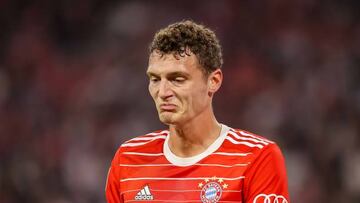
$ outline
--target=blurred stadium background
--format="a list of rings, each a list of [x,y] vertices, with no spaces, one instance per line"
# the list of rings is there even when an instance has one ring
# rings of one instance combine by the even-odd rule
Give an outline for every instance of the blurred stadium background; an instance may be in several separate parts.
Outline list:
[[[162,1],[66,0],[60,1],[22,0],[0,0],[0,203],[95,203],[104,202],[104,188],[107,170],[115,151],[124,140],[164,127],[159,123],[156,111],[147,90],[146,70],[148,53],[147,48],[156,30],[170,23],[184,19],[191,19],[205,24],[215,30],[223,46],[225,81],[215,100],[215,111],[220,122],[267,136],[280,144],[286,157],[292,203],[345,202],[360,202],[360,26],[359,1],[310,0],[224,1]]]

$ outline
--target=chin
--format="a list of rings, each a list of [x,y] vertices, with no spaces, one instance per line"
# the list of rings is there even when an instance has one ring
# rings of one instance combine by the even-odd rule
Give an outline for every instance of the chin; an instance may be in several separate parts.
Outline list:
[[[168,115],[159,115],[159,118],[161,122],[167,125],[174,125],[178,123],[179,122],[178,119],[174,118],[174,116]]]
[[[164,124],[169,125],[171,125],[175,123],[174,120],[167,118],[160,117],[160,121]]]

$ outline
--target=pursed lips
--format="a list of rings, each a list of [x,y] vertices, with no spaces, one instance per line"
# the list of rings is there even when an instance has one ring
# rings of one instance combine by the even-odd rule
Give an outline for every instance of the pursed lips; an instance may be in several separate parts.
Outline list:
[[[173,104],[161,104],[160,106],[160,110],[163,111],[174,111],[175,110],[177,106]]]

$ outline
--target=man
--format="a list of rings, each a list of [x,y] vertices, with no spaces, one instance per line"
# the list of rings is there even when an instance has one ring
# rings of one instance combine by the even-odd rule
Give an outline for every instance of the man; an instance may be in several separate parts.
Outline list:
[[[183,21],[171,25],[157,32],[150,47],[149,63],[147,73],[149,80],[149,91],[156,105],[160,121],[169,126],[168,130],[156,131],[130,140],[122,144],[115,155],[110,168],[106,188],[106,195],[108,203],[151,201],[158,202],[196,202],[211,203],[220,202],[271,203],[285,203],[289,202],[287,187],[287,180],[283,157],[277,145],[273,142],[257,135],[221,124],[216,120],[212,107],[213,96],[220,87],[223,79],[221,47],[213,31],[203,26],[190,21]]]

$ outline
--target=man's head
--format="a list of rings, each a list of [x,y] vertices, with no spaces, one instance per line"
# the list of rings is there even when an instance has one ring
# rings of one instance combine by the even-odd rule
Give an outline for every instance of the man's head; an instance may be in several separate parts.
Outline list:
[[[156,33],[152,42],[149,49],[151,55],[155,51],[162,55],[171,54],[176,56],[180,56],[189,55],[189,51],[195,54],[201,66],[200,67],[204,71],[205,75],[209,74],[222,66],[223,62],[221,47],[217,38],[214,32],[208,28],[202,25],[196,24],[195,22],[187,20],[172,24],[160,30]]]
[[[160,120],[166,124],[180,125],[200,117],[210,117],[212,114],[212,98],[214,93],[220,88],[222,80],[222,73],[220,69],[222,62],[221,48],[215,34],[209,29],[190,21],[185,21],[170,25],[156,33],[150,48],[149,66],[147,72],[149,79],[149,91],[155,102],[159,115]]]

